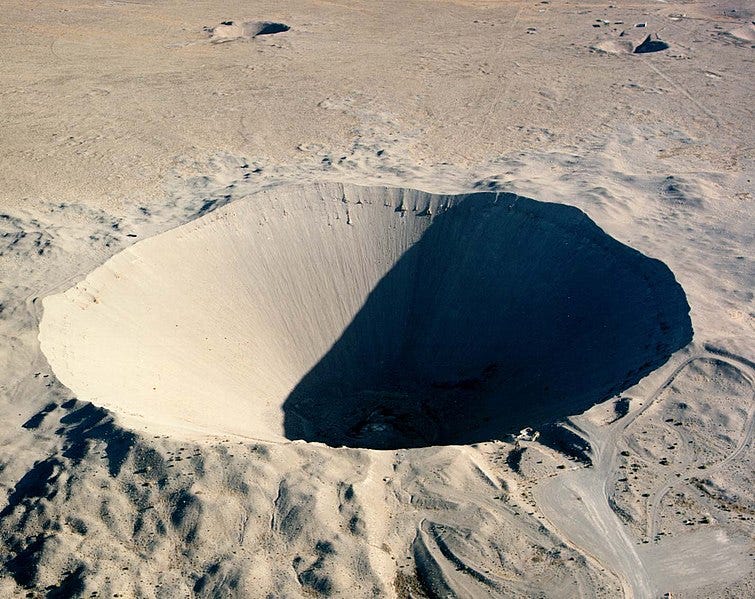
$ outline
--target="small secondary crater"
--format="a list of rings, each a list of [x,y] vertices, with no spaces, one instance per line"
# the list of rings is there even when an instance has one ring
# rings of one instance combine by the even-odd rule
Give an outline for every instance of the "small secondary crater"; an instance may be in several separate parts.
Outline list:
[[[289,26],[283,23],[268,21],[248,21],[242,22],[228,21],[224,21],[215,27],[205,29],[209,34],[211,43],[221,43],[244,39],[251,39],[258,36],[275,34],[285,32],[290,30]]]

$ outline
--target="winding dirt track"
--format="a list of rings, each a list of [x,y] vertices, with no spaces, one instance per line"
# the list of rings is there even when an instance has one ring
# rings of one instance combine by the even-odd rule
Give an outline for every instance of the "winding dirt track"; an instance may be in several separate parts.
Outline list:
[[[673,382],[682,370],[696,360],[710,356],[699,354],[687,358],[677,365],[659,388],[643,402],[642,408],[611,425],[600,427],[580,424],[593,449],[593,467],[571,470],[542,481],[533,489],[538,506],[551,525],[566,541],[621,579],[624,597],[641,598],[658,596],[663,581],[655,580],[646,567],[636,549],[637,545],[627,534],[621,521],[609,506],[607,487],[610,475],[619,466],[616,458],[618,443],[640,415],[644,413]],[[723,460],[711,467],[719,468],[738,458],[751,443],[755,426],[755,403],[750,407],[746,429],[735,450]],[[653,539],[657,526],[657,514],[661,499],[679,481],[675,476],[654,492],[655,498],[649,507],[647,538]],[[716,354],[716,359],[723,361],[742,371],[743,362],[728,360]],[[746,375],[747,379],[752,383],[752,375]]]
[[[755,424],[755,390],[751,397],[752,401],[749,409],[747,422],[743,433],[736,448],[724,459],[716,463],[705,465],[708,472],[717,470],[737,459],[748,447],[752,441]],[[651,541],[655,538],[658,528],[658,512],[662,500],[670,490],[674,488],[681,480],[675,475],[669,477],[665,484],[653,491],[653,500],[648,509],[648,518],[646,538]],[[744,362],[728,360],[717,355],[716,359],[735,367],[753,386],[753,379],[750,373],[743,368]],[[681,469],[686,468],[687,464],[683,464]],[[654,399],[659,395],[655,393]]]

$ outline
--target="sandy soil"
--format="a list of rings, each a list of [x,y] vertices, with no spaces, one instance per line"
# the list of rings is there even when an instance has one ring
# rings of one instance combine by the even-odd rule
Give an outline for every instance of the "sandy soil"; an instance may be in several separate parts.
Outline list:
[[[743,597],[753,595],[753,380],[753,174],[752,53],[755,36],[751,10],[746,2],[385,2],[23,2],[11,0],[3,4],[0,63],[0,417],[0,595],[135,597],[221,596],[572,597]],[[188,436],[135,423],[122,403],[98,402],[42,353],[38,337],[49,297],[68,292],[106,262],[140,254],[142,244],[204,225],[289,186],[318,182],[393,186],[433,193],[506,192],[580,209],[608,235],[669,267],[686,294],[694,337],[666,363],[620,395],[570,419],[567,427],[589,444],[587,458],[562,443],[506,439],[475,444],[378,451],[244,438],[227,428]],[[80,326],[68,333],[73,346],[96,348],[88,363],[111,355],[114,340],[106,335],[82,341]],[[648,35],[670,46],[657,52],[633,53]],[[259,35],[258,21],[284,23],[289,31]],[[192,301],[175,300],[175,311],[191,321]],[[112,303],[112,310],[130,311],[140,296],[130,302]],[[357,306],[377,274],[351,300]]]

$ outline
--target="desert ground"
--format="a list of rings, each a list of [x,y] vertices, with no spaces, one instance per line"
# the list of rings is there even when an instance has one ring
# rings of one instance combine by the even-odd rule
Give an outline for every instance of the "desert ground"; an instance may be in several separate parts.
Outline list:
[[[755,331],[753,233],[755,12],[747,1],[430,1],[4,0],[0,19],[0,597],[522,597],[742,598],[755,595]]]

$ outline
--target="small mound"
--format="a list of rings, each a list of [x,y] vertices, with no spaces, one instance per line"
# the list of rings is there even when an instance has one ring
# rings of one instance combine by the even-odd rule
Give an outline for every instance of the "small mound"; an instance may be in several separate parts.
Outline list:
[[[666,266],[610,238],[578,209],[501,193],[442,196],[406,189],[321,184],[305,187],[274,189],[228,205],[182,227],[138,243],[113,257],[72,289],[45,299],[40,344],[59,379],[82,398],[113,410],[135,426],[222,435],[233,434],[269,440],[300,439],[337,445],[380,449],[481,442],[580,412],[632,385],[692,339],[686,296]]]
[[[212,43],[222,43],[242,39],[251,39],[263,35],[268,35],[280,33],[290,30],[288,25],[281,23],[269,21],[249,21],[241,23],[237,23],[233,21],[225,21],[213,28],[208,29]]]

